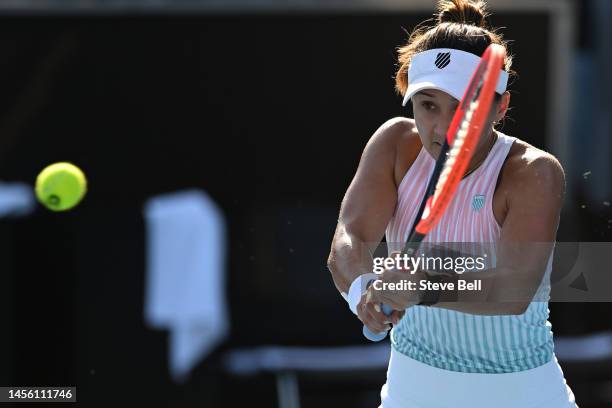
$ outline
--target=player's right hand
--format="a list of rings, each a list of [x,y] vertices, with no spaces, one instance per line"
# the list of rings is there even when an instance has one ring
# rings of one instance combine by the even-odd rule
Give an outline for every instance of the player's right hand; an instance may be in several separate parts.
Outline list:
[[[367,301],[367,291],[362,297],[357,307],[358,317],[369,330],[375,333],[385,332],[391,329],[391,325],[397,325],[406,311],[399,311],[395,310],[388,316],[383,313],[379,304],[375,304]]]

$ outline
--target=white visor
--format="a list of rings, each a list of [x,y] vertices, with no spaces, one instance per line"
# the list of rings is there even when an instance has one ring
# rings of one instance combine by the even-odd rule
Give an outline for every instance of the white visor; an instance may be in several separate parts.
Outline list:
[[[414,94],[426,89],[434,89],[446,92],[458,100],[462,99],[475,70],[482,59],[471,53],[454,49],[433,49],[413,55],[408,72],[409,85],[404,97],[402,105],[405,106]],[[496,88],[496,93],[502,94],[506,91],[508,80],[508,73],[502,70]]]

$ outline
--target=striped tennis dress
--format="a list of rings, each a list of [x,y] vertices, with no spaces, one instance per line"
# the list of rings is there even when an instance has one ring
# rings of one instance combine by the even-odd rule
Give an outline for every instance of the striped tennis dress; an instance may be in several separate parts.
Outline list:
[[[538,367],[553,359],[553,337],[548,317],[548,297],[548,291],[545,297],[538,296],[538,301],[532,301],[524,314],[487,316],[465,313],[435,307],[415,306],[408,308],[405,315],[391,333],[391,342],[395,350],[419,362],[442,369],[466,373],[511,373]],[[424,242],[480,242],[495,246],[499,242],[501,229],[493,214],[492,201],[498,176],[515,138],[497,132],[499,137],[481,166],[461,181],[456,194],[439,223],[427,236]],[[390,251],[400,249],[395,247],[404,242],[413,223],[427,183],[435,165],[434,160],[423,147],[417,158],[404,177],[398,189],[398,201],[395,213],[386,230],[386,239]],[[543,281],[550,278],[552,254]]]

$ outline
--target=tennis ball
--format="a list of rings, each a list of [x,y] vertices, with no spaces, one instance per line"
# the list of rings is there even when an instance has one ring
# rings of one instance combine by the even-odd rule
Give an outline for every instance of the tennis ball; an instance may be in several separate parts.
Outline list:
[[[85,195],[87,188],[87,181],[83,172],[73,164],[65,162],[58,162],[50,165],[41,171],[36,180],[35,191],[37,198],[44,206],[53,211],[63,211],[71,209],[79,203]]]

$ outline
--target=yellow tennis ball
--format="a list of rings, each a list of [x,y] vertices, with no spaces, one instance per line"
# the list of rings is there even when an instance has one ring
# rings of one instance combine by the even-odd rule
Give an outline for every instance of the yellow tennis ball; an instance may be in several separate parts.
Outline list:
[[[41,171],[36,180],[35,190],[38,200],[47,208],[54,211],[63,211],[71,209],[79,203],[85,195],[87,188],[87,181],[83,172],[73,164],[65,162],[61,162],[50,165]]]

